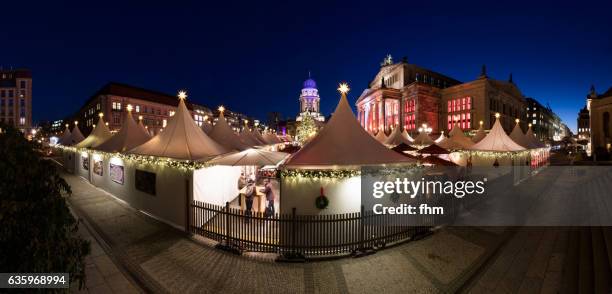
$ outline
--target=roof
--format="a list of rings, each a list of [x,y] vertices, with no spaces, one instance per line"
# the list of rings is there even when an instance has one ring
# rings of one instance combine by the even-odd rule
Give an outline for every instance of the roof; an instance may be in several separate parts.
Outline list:
[[[68,145],[73,145],[82,142],[84,139],[84,137],[77,124],[75,126],[72,131],[71,136],[71,143]]]
[[[85,105],[86,105],[92,100],[101,95],[111,95],[125,97],[135,98],[158,103],[177,107],[179,103],[177,98],[173,95],[168,94],[153,90],[146,89],[121,83],[113,82],[109,82],[101,88],[94,94],[93,94]],[[193,109],[193,105],[189,102],[185,102],[188,109]]]
[[[286,158],[290,154],[283,152],[270,151],[262,149],[249,148],[243,151],[221,156],[210,161],[209,163],[218,165],[241,166],[261,166],[272,165],[276,166]]]
[[[88,137],[81,141],[80,143],[76,144],[76,147],[81,148],[93,148],[97,147],[113,136],[112,135],[104,121],[102,116],[100,116],[98,121],[95,127]]]
[[[246,150],[249,146],[241,140],[239,136],[234,132],[227,122],[224,116],[223,112],[221,112],[218,118],[217,122],[212,129],[207,135],[214,140],[226,149],[229,150]]]
[[[413,142],[410,144],[414,145],[418,145],[420,146],[424,145],[428,145],[426,146],[433,144],[434,142],[426,132],[422,131],[415,137]]]
[[[269,131],[263,134],[263,137],[267,144],[275,144],[282,143],[282,142],[273,132]]]
[[[435,144],[432,144],[428,146],[417,151],[417,153],[422,154],[447,154],[451,153],[447,150]]]
[[[385,132],[383,131],[385,130],[379,130],[375,137],[375,139],[381,143],[382,143],[386,142],[388,137],[387,137]]]
[[[198,160],[222,154],[228,151],[205,134],[196,124],[184,103],[184,99],[180,99],[177,111],[173,116],[169,118],[166,128],[160,133],[145,143],[129,151],[129,153],[171,158],[182,160]]]
[[[58,139],[58,144],[65,145],[71,145],[71,138],[72,136],[68,126],[67,126],[64,132],[59,140]]]
[[[598,98],[603,98],[612,96],[612,87],[610,87],[607,91],[600,95],[598,95]]]
[[[418,150],[418,149],[411,146],[405,143],[400,143],[400,144],[392,148],[391,149],[391,150],[402,153],[406,151],[414,151]]]
[[[115,135],[94,149],[96,149],[108,152],[125,152],[148,141],[150,138],[149,134],[140,126],[133,119],[131,111],[126,111],[126,116],[120,130]]]
[[[387,138],[384,142],[385,145],[396,146],[403,143],[406,144],[411,144],[411,142],[408,138],[407,139],[401,131],[400,133],[400,128],[398,127],[394,128],[390,135]]]
[[[472,141],[475,143],[477,143],[483,139],[486,135],[486,134],[483,128],[483,124],[480,124],[480,126],[476,133],[472,138]]]
[[[463,149],[469,149],[475,143],[469,138],[468,138],[457,124],[455,124],[452,129],[449,133],[449,137],[441,142],[436,143],[440,146],[446,149],[452,150]]]
[[[151,137],[151,136],[148,131],[146,127],[144,125],[141,119],[140,118],[138,124],[141,129],[146,133],[149,138]]]
[[[203,131],[207,134],[211,134],[210,133],[213,129],[213,125],[207,121],[204,121],[201,127]]]
[[[481,140],[470,148],[470,150],[489,151],[500,152],[517,151],[521,151],[526,149],[512,140],[505,132],[499,121],[499,118],[496,118],[495,122],[489,133]]]
[[[333,115],[324,128],[309,142],[287,160],[286,165],[290,167],[293,166],[300,166],[304,167],[313,166],[333,166],[338,165],[342,166],[371,165],[381,164],[415,162],[411,159],[386,148],[363,129],[355,117],[350,107],[345,94],[343,93]]]
[[[239,137],[242,141],[250,147],[257,146],[261,145],[261,144],[256,138],[252,136],[251,132],[250,132],[245,128],[240,132]]]
[[[531,126],[529,126],[527,133],[526,132],[525,136],[530,143],[535,147],[532,148],[542,148],[546,147],[546,145],[536,138],[535,134],[533,134]]]
[[[526,137],[521,128],[518,122],[517,122],[515,126],[509,136],[515,142],[523,147],[528,148],[526,149],[537,148],[530,140]]]

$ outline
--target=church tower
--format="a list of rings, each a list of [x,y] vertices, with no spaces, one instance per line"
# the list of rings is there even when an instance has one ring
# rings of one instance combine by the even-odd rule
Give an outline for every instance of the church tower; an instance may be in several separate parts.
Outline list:
[[[303,82],[303,86],[299,100],[300,102],[300,112],[295,121],[301,121],[304,115],[308,115],[312,116],[314,120],[323,122],[325,120],[324,116],[320,112],[320,99],[316,83],[310,76],[309,72],[309,78]]]

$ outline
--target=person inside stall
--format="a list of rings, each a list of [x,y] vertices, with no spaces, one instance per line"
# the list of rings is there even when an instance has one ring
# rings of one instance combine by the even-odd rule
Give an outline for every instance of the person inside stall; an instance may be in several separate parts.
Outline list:
[[[255,182],[253,180],[249,179],[247,183],[247,184],[244,195],[245,195],[246,213],[245,213],[247,217],[245,218],[245,222],[248,223],[250,222],[250,218],[252,215],[252,211],[253,203],[256,192]]]
[[[264,189],[263,189],[259,191],[265,194],[267,205],[266,203],[265,215],[266,217],[270,217],[274,215],[275,211],[274,204],[275,197],[270,180],[266,178],[265,180],[264,178]]]

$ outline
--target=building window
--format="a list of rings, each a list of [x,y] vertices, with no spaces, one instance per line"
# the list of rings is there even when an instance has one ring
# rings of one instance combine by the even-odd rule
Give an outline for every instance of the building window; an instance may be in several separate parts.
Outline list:
[[[19,121],[19,123],[21,126],[25,125],[25,118],[23,117],[21,117]]]
[[[0,91],[0,97],[4,97],[2,98],[6,97],[6,92],[7,91],[4,90]]]
[[[471,128],[471,115],[470,111],[472,108],[471,97],[465,97],[461,98],[453,99],[447,101],[447,110],[448,114],[447,119],[447,129],[452,130],[453,125],[457,124],[461,129]],[[491,101],[494,102],[494,100]]]
[[[8,90],[8,96],[9,98],[14,97],[14,91],[12,90]]]
[[[112,109],[115,110],[120,111],[121,109],[121,102],[112,102]]]
[[[174,116],[175,112],[176,111],[169,111],[169,115],[170,117]]]
[[[20,81],[20,87],[21,89],[25,89],[26,87],[26,81]]]
[[[96,108],[98,110],[100,110],[100,103],[97,103]]]
[[[138,105],[135,106],[135,110],[138,114],[140,111],[140,106]]]
[[[165,119],[163,119],[162,122],[162,127],[164,127],[165,128],[167,124],[167,120]]]

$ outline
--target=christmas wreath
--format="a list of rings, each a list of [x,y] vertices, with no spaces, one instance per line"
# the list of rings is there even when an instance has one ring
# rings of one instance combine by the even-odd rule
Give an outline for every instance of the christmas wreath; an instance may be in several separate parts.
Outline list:
[[[324,194],[324,190],[322,186],[320,190],[321,191],[319,196],[316,198],[315,203],[316,207],[319,209],[324,209],[329,205],[329,201],[327,197]]]

